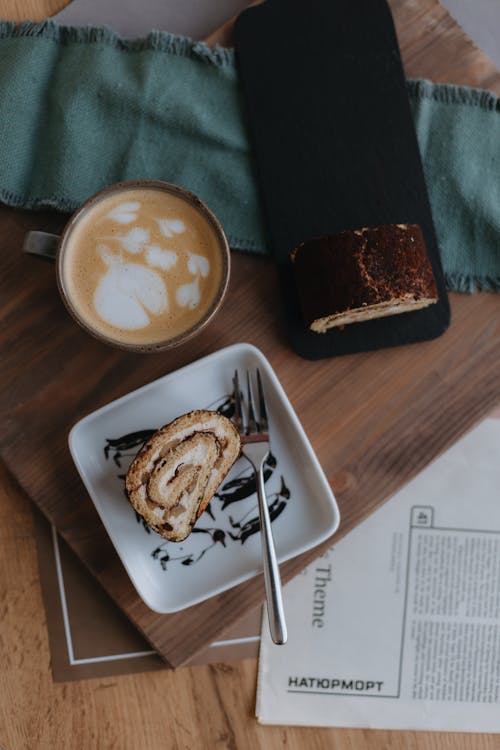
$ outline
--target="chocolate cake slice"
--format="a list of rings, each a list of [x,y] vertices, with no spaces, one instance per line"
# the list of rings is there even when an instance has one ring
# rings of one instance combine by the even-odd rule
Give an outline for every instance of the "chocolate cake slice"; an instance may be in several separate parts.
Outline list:
[[[324,334],[329,328],[421,309],[439,301],[437,289],[421,228],[415,224],[390,224],[347,231],[306,241],[292,251],[291,256],[304,322],[313,331]]]

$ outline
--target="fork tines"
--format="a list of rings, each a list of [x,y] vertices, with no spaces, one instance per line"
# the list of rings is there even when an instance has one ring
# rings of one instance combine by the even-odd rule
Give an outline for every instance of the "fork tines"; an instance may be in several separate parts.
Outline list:
[[[259,418],[260,432],[268,432],[268,418],[265,399],[264,394],[260,372],[260,371],[257,367],[256,371],[257,379],[257,383],[259,402],[259,407],[260,413]]]
[[[233,378],[234,394],[233,392],[235,410],[234,415],[234,422],[241,435],[247,435],[260,433],[267,434],[268,430],[268,417],[261,375],[258,367],[256,370],[257,390],[259,411],[258,417],[254,398],[251,374],[247,370],[247,414],[245,419],[242,408],[242,404],[243,396],[240,389],[238,372],[236,369]]]
[[[235,370],[233,378],[233,388],[234,410],[234,415],[233,420],[240,434],[243,434],[244,428],[241,405],[242,396],[239,383],[238,370]]]

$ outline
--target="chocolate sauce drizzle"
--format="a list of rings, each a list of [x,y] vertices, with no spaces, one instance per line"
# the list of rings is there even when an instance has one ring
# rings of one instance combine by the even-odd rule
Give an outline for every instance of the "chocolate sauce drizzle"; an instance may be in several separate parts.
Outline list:
[[[209,517],[214,521],[223,513],[223,521],[216,526],[195,526],[191,533],[206,535],[207,544],[195,553],[191,552],[184,553],[182,544],[164,541],[152,550],[151,557],[159,562],[162,570],[166,571],[173,566],[190,566],[199,562],[210,550],[219,545],[225,548],[235,543],[245,544],[246,540],[261,531],[256,494],[256,482],[253,470],[243,458],[242,464],[243,468],[237,475],[222,484],[205,511],[203,518]],[[158,429],[151,428],[132,432],[117,438],[107,438],[103,449],[106,460],[111,460],[121,470],[123,460],[135,458],[137,451]],[[275,521],[285,510],[291,494],[282,475],[280,489],[268,495],[268,500],[271,522]],[[221,413],[230,419],[234,414],[234,395],[230,394],[218,399],[205,408]],[[265,464],[264,479],[267,484],[277,469],[278,461],[274,454],[270,453]],[[238,504],[255,495],[255,503],[238,516]],[[141,516],[131,508],[135,515],[136,521],[142,525],[146,533],[151,534],[152,530]],[[124,484],[126,473],[120,472],[116,477]],[[226,512],[229,507],[232,512]]]

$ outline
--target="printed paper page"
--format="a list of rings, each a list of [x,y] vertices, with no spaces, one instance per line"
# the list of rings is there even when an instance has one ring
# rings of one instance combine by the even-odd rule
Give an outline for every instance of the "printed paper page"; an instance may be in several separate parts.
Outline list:
[[[428,467],[394,497],[284,588],[289,639],[285,647],[272,644],[264,616],[256,715],[261,723],[329,726],[500,732],[500,419],[487,419]]]

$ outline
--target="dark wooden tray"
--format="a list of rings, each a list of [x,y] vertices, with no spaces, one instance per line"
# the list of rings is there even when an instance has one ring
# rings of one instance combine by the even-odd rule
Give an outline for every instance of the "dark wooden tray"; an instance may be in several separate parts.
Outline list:
[[[317,362],[304,361],[289,349],[280,312],[278,275],[273,261],[236,254],[228,297],[221,313],[203,336],[171,354],[137,356],[115,351],[89,338],[71,321],[57,295],[53,267],[20,255],[24,233],[30,229],[60,230],[64,217],[0,208],[0,266],[1,456],[18,483],[58,529],[90,571],[172,667],[185,663],[263,599],[263,583],[260,577],[182,613],[161,616],[149,610],[137,596],[76,473],[67,448],[67,431],[76,420],[112,399],[222,346],[245,340],[258,345],[269,358],[291,400],[336,493],[342,516],[338,538],[350,530],[499,402],[500,333],[497,323],[500,313],[500,296],[491,294],[451,295],[453,323],[443,337],[430,342]],[[398,11],[403,54],[411,65],[406,73],[494,88],[500,93],[500,75],[483,55],[471,45],[441,7],[432,0],[417,5],[402,0],[393,4]],[[328,543],[282,566],[283,577],[287,581],[320,553]]]

